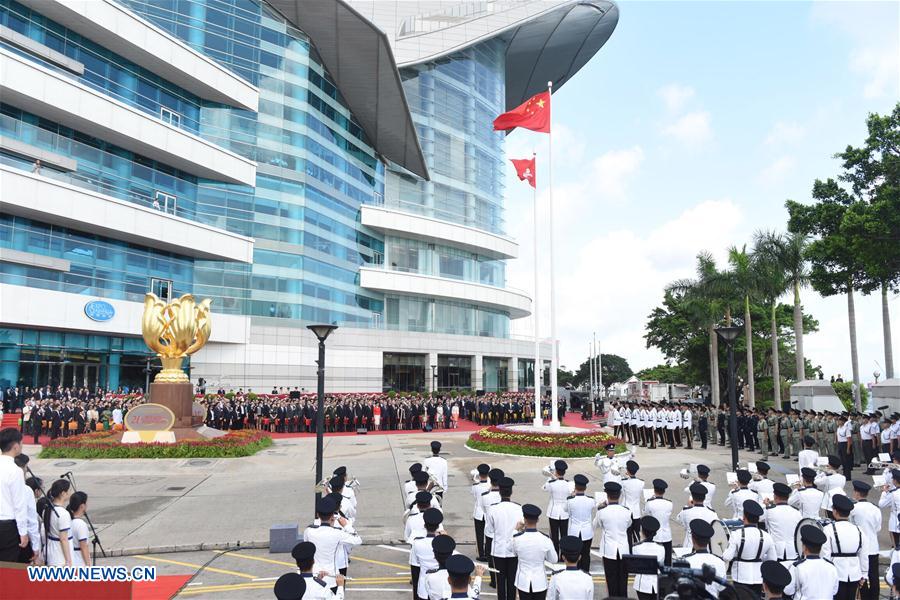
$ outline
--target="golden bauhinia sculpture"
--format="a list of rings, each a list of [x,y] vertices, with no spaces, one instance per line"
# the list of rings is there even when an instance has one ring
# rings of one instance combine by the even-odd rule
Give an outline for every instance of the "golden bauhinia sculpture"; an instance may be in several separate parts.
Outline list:
[[[153,380],[158,383],[184,383],[190,381],[181,367],[184,358],[198,351],[209,339],[211,331],[210,299],[206,299],[197,304],[192,294],[186,294],[167,304],[152,293],[146,293],[142,321],[142,334],[146,345],[160,357],[163,368]]]

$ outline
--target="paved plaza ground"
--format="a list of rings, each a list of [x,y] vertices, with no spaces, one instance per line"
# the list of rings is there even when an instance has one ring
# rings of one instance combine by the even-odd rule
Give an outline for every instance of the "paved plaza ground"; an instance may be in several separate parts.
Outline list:
[[[277,439],[273,446],[253,457],[234,459],[125,460],[34,460],[32,469],[47,481],[71,470],[78,488],[88,492],[90,514],[107,551],[128,556],[107,559],[106,564],[155,564],[162,573],[193,574],[209,563],[179,596],[206,595],[210,597],[270,598],[274,578],[291,568],[290,554],[268,554],[268,527],[275,523],[296,523],[303,527],[311,521],[314,496],[315,438]],[[475,556],[474,533],[471,517],[470,470],[483,461],[500,468],[516,481],[513,500],[546,507],[548,495],[539,488],[545,479],[540,472],[549,459],[485,455],[465,448],[468,433],[440,433],[325,437],[325,472],[343,464],[361,482],[357,528],[366,546],[353,553],[350,575],[357,579],[347,589],[367,592],[349,596],[399,598],[409,594],[406,546],[399,542],[403,532],[401,483],[408,478],[408,465],[427,457],[431,439],[440,439],[450,466],[449,490],[445,495],[445,528],[456,540],[462,553]],[[718,487],[714,506],[720,516],[731,517],[724,507],[726,471],[731,467],[729,449],[712,445],[706,450],[637,449],[638,475],[646,481],[661,477],[671,484],[667,495],[676,503],[676,514],[687,498],[683,490],[687,483],[677,473],[690,462],[703,462],[712,468],[711,479]],[[598,473],[591,459],[571,459],[569,476],[582,472],[595,477]],[[783,481],[783,472],[796,471],[797,463],[772,457],[773,479]],[[591,569],[602,584],[602,562],[596,557]],[[885,525],[879,546],[886,550],[891,544]],[[680,543],[684,530],[672,522],[673,538]],[[759,459],[756,453],[741,453],[741,461]],[[600,488],[596,478],[587,489],[590,493]],[[35,456],[37,448],[26,446],[25,452]],[[869,481],[860,468],[853,473]],[[220,551],[240,545],[237,551]],[[548,529],[542,516],[541,529]],[[493,590],[484,588],[487,598]]]

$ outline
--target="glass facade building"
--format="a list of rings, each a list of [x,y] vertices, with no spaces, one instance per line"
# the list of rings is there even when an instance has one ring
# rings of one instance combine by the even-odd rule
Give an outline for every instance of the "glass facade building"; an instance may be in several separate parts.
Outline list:
[[[5,178],[4,198],[34,189],[54,199],[36,207],[23,200],[0,207],[0,286],[5,298],[36,306],[66,305],[66,315],[94,298],[114,303],[119,314],[131,314],[149,290],[167,299],[187,293],[210,298],[219,323],[208,349],[192,358],[192,373],[222,386],[297,385],[295,365],[308,345],[303,328],[310,322],[338,323],[345,353],[335,368],[347,389],[524,388],[534,377],[518,367],[518,356],[533,360],[533,344],[510,336],[510,320],[528,314],[527,297],[507,289],[505,261],[516,255],[503,223],[504,133],[492,131],[492,119],[509,107],[510,30],[428,59],[391,63],[408,112],[428,177],[419,176],[390,159],[368,116],[358,119],[349,106],[362,106],[337,85],[322,45],[342,43],[310,35],[285,16],[288,2],[247,0],[96,0],[116,10],[73,20],[60,0],[0,0],[0,58],[26,64],[43,78],[60,79],[85,98],[102,98],[124,116],[165,135],[112,135],[78,112],[81,103],[60,98],[58,107],[26,100],[12,88],[0,100],[0,167]],[[143,385],[143,372],[133,368],[150,358],[132,323],[51,322],[13,312],[8,301],[0,312],[0,385]],[[117,38],[129,26],[193,62],[193,69],[144,55]],[[211,174],[206,165],[224,158],[255,165],[252,178]],[[578,5],[567,0],[553,3],[528,2],[528,19],[567,13]],[[382,211],[397,223],[387,226],[370,224],[371,211]],[[212,64],[222,81],[199,74]],[[302,382],[314,375],[305,362],[299,375]],[[102,214],[78,214],[87,206],[100,207]],[[185,143],[210,155],[193,158]],[[253,110],[246,101],[231,101],[250,90]],[[388,41],[402,54],[400,34]],[[387,283],[373,283],[372,274],[390,277]],[[467,9],[468,18],[494,17]],[[386,31],[402,30],[371,19]],[[420,10],[410,1],[401,10]]]

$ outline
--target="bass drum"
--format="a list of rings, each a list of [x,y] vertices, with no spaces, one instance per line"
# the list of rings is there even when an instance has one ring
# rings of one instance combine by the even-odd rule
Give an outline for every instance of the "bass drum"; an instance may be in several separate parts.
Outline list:
[[[725,522],[717,519],[712,522],[711,525],[713,529],[713,536],[710,541],[710,552],[720,557],[723,555],[728,546],[731,530]]]
[[[824,520],[809,518],[803,518],[797,524],[794,537],[795,548],[798,556],[803,556],[803,547],[800,532],[803,527],[807,525],[813,526],[820,530],[824,531],[823,524]]]

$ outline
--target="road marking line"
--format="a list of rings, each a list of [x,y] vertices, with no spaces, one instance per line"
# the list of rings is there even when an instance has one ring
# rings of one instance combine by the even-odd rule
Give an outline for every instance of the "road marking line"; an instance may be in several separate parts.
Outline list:
[[[187,586],[199,586],[204,584],[201,582],[190,582],[192,583],[188,583]]]
[[[384,545],[378,545],[379,548],[391,550],[398,551],[405,553],[410,553],[410,549],[400,548],[392,546]]]
[[[278,577],[268,577],[264,578],[257,578],[253,580],[253,582],[272,581],[274,581],[278,579]]]
[[[351,554],[350,561],[358,561],[385,566],[400,568],[409,568],[409,565],[394,563],[383,562],[365,558],[353,556]]]
[[[227,555],[234,557],[263,562],[296,568],[296,563],[286,562],[268,558],[249,555],[232,552],[228,552]],[[212,551],[219,554],[227,554],[223,551]]]
[[[145,555],[136,555],[135,558],[176,565],[183,566],[205,571],[236,576],[247,579],[255,579],[257,576],[238,572],[206,566],[167,559],[157,558]]]

